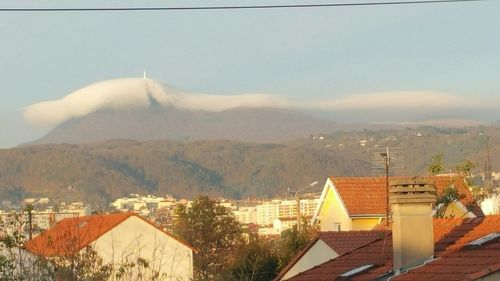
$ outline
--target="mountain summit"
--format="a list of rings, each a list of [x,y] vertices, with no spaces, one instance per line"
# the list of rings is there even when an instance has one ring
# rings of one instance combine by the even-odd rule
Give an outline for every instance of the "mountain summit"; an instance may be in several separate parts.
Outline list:
[[[34,123],[56,126],[51,132],[33,143],[82,143],[100,141],[117,138],[139,140],[165,139],[182,140],[224,139],[233,140],[263,142],[281,141],[304,137],[314,133],[327,133],[339,128],[335,122],[318,119],[287,109],[287,101],[273,96],[258,94],[231,96],[186,93],[148,78],[128,78],[99,82],[78,90],[59,100],[43,102],[25,108],[25,118]]]

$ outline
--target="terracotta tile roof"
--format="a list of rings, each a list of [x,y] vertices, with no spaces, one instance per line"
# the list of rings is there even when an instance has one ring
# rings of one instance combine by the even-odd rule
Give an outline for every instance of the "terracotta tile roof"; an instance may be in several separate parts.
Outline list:
[[[490,216],[485,218],[463,219],[434,219],[435,254],[437,258],[423,266],[415,268],[406,273],[394,277],[390,280],[399,281],[432,280],[474,280],[500,270],[500,239],[473,249],[468,249],[464,246],[470,242],[493,232],[500,232],[500,216]],[[350,278],[349,280],[356,281],[373,280],[392,270],[392,237],[388,235],[387,239],[378,239],[368,244],[329,261],[289,279],[295,281],[328,281],[337,280],[341,274],[364,265],[371,264],[375,266]]]
[[[483,218],[476,218],[471,220],[467,220],[457,229],[463,234],[452,244],[443,251],[437,254],[438,259],[422,267],[416,268],[404,274],[398,276],[392,279],[396,281],[435,280],[447,280],[452,281],[457,280],[476,280],[492,272],[500,271],[500,239],[473,249],[467,249],[466,245],[470,242],[494,232],[500,232],[500,216],[491,216]]]
[[[291,278],[287,280],[300,281],[330,281],[334,280],[342,274],[358,267],[369,264],[373,264],[379,267],[388,264],[392,259],[392,240],[391,236],[385,236],[387,237],[378,239],[369,244],[338,257]],[[379,271],[375,267],[373,270]]]
[[[119,213],[115,214],[97,215],[69,218],[63,219],[53,227],[37,236],[25,244],[25,249],[37,255],[48,257],[57,256],[70,256],[86,247],[103,235],[130,217],[134,216],[139,218],[155,227],[154,225],[133,213]],[[176,238],[173,238],[189,247],[187,243]]]
[[[349,215],[353,216],[360,215],[380,215],[384,216],[386,212],[386,184],[385,177],[331,177],[330,179],[334,184],[340,196],[348,211]],[[436,187],[436,192],[438,196],[443,195],[445,188],[452,183],[462,196],[461,202],[467,206],[473,204],[474,200],[470,191],[463,177],[457,176],[450,177],[448,176],[433,176],[424,178],[433,181]],[[406,177],[392,177],[388,180],[403,179]]]
[[[326,244],[339,255],[341,255],[366,245],[382,237],[386,234],[386,231],[344,231],[336,232],[330,231],[332,232],[319,232],[317,236],[306,245],[298,254],[294,256],[288,264],[282,269],[274,280],[280,280],[307,252],[318,240],[322,240]]]
[[[340,256],[346,253],[370,243],[378,239],[383,237],[387,233],[384,231],[335,231],[337,232],[332,231],[328,232],[320,232],[318,236],[323,241]]]

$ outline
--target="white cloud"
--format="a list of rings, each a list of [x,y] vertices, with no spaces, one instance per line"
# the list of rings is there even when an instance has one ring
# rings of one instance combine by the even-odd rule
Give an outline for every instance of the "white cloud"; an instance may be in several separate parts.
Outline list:
[[[312,102],[308,104],[308,107],[325,110],[349,110],[372,109],[442,109],[465,108],[477,108],[488,107],[488,103],[482,102],[477,99],[455,96],[447,93],[431,91],[397,91],[393,92],[388,92],[353,95],[344,98]]]
[[[424,91],[409,91],[389,92],[354,95],[342,98],[308,102],[292,100],[284,97],[262,94],[251,94],[227,96],[219,95],[197,94],[181,92],[150,79],[134,78],[125,78],[99,82],[73,92],[62,99],[37,103],[24,108],[24,118],[31,123],[43,126],[54,126],[72,118],[84,116],[99,109],[148,106],[151,97],[164,106],[174,106],[181,109],[192,110],[219,111],[240,107],[267,107],[332,111],[338,111],[384,109],[432,110],[462,108],[491,108],[498,107],[499,101],[480,102],[474,99],[457,96],[442,92]]]
[[[43,126],[53,126],[75,117],[81,117],[100,109],[109,108],[139,107],[150,105],[150,96],[163,106],[171,105],[181,109],[194,110],[221,111],[238,107],[289,107],[289,102],[282,98],[274,96],[261,94],[250,94],[230,96],[184,93],[150,79],[136,78],[125,78],[99,82],[73,92],[61,99],[37,103],[24,108],[24,118],[32,124]]]

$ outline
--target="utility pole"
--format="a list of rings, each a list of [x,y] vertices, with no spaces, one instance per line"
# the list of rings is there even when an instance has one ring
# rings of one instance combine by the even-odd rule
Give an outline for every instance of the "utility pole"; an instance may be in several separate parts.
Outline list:
[[[484,181],[487,191],[493,187],[491,177],[491,165],[489,151],[489,136],[486,136],[486,155],[485,172]]]
[[[295,200],[296,198],[297,212],[297,230],[299,234],[301,231],[301,216],[300,199],[300,195],[296,193]]]
[[[389,163],[390,159],[389,154],[389,148],[387,147],[385,152],[380,153],[380,155],[384,158],[385,166],[385,174],[386,192],[386,226],[389,226]]]
[[[300,192],[305,190],[318,184],[318,181],[315,181],[303,188],[299,189],[295,191],[295,197],[297,208],[297,230],[299,234],[301,230],[301,219],[300,200]]]
[[[29,233],[29,240],[33,239],[32,238],[33,231],[32,224],[32,212],[34,209],[33,205],[29,204],[28,204],[25,209],[27,211],[28,215]]]

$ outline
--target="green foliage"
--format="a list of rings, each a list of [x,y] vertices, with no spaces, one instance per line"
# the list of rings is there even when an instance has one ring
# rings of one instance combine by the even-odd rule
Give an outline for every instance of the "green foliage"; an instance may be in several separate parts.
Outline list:
[[[54,268],[55,280],[91,281],[107,281],[111,275],[113,269],[112,265],[104,263],[102,258],[98,256],[96,252],[90,247],[88,247],[69,257],[66,257],[55,259],[51,262]]]
[[[196,249],[194,256],[194,274],[196,280],[214,280],[220,277],[226,269],[228,264],[233,263],[237,257],[236,250],[243,242],[242,231],[240,226],[230,211],[224,207],[218,205],[216,201],[212,200],[206,196],[201,196],[193,201],[190,208],[180,205],[176,210],[176,218],[174,222],[174,232],[187,241]]]
[[[439,153],[432,156],[431,162],[428,168],[428,172],[429,172],[433,175],[435,175],[443,172],[444,170],[444,164],[443,160],[444,156],[443,153]]]
[[[444,189],[442,196],[438,197],[436,203],[439,207],[436,213],[436,217],[441,218],[443,218],[450,203],[454,201],[460,201],[464,196],[457,191],[459,190],[452,185],[450,185]]]
[[[54,269],[45,259],[34,257],[22,249],[27,237],[24,234],[27,227],[21,215],[17,214],[6,216],[0,216],[0,228],[3,232],[0,241],[0,281],[22,281],[26,280],[39,281],[47,281],[54,280]]]
[[[467,178],[471,177],[472,170],[476,167],[476,165],[473,161],[469,160],[465,160],[465,161],[457,165],[455,169],[457,173]]]
[[[256,235],[250,235],[248,242],[241,244],[237,251],[237,258],[221,279],[225,281],[267,281],[271,280],[276,276],[279,262],[276,253],[275,241],[263,238]]]
[[[127,281],[125,280],[146,281],[157,281],[168,280],[168,276],[164,273],[160,275],[159,271],[151,267],[149,261],[143,258],[139,258],[135,261],[129,261],[122,263],[116,271],[114,276],[115,280],[120,280]]]
[[[313,227],[304,219],[301,225],[302,228],[300,232],[295,228],[283,231],[279,242],[278,252],[278,256],[280,269],[287,265],[291,259],[307,245],[314,237],[317,233],[317,229]]]

